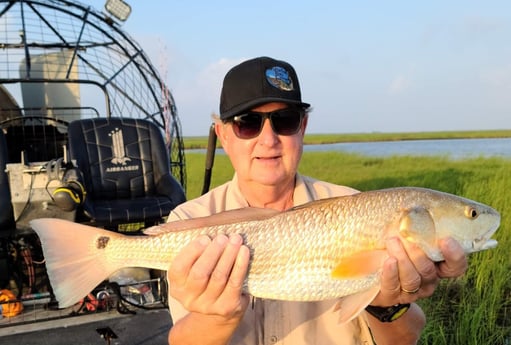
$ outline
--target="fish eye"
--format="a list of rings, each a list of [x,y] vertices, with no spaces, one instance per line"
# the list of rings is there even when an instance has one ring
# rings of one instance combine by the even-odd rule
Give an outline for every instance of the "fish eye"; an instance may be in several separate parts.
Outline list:
[[[467,206],[465,210],[465,215],[469,218],[476,219],[478,216],[479,215],[476,209],[472,207]]]

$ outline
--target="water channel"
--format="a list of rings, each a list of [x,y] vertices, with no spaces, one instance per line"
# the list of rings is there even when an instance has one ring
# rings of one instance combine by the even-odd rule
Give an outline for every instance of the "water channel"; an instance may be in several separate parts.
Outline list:
[[[458,159],[484,157],[496,157],[511,158],[511,138],[494,138],[490,139],[453,139],[431,140],[416,140],[373,142],[341,143],[330,144],[304,145],[304,151],[309,152],[332,151],[341,151],[351,153],[380,157],[400,155],[421,156],[443,156],[452,159]],[[186,152],[192,152],[205,153],[206,149],[193,149]],[[223,154],[223,149],[218,149],[216,154]]]
[[[304,151],[341,151],[366,155],[369,156],[384,156],[403,155],[422,156],[426,155],[441,156],[446,156],[453,159],[457,159],[481,157],[502,157],[511,158],[511,138],[490,139],[453,139],[431,140],[416,140],[354,143],[343,143],[316,145],[306,145]]]

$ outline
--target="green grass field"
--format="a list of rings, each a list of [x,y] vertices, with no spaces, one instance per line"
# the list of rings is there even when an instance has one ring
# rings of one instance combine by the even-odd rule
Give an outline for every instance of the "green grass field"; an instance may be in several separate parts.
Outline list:
[[[498,247],[488,251],[472,254],[469,258],[469,268],[465,276],[458,279],[444,280],[431,298],[419,301],[429,319],[421,340],[421,344],[437,345],[444,344],[474,345],[489,344],[511,344],[511,257],[508,251],[511,245],[511,237],[508,233],[511,229],[510,219],[508,215],[511,206],[508,194],[511,189],[511,160],[496,158],[482,158],[462,160],[451,160],[441,157],[404,157],[376,158],[336,152],[305,152],[299,169],[301,173],[335,183],[351,186],[360,190],[368,190],[399,186],[420,186],[439,190],[459,195],[485,203],[497,209],[502,215],[501,226],[495,237],[499,242]],[[187,194],[190,199],[200,195],[203,180],[205,154],[190,153],[186,155],[188,182]],[[212,187],[231,179],[233,171],[226,155],[217,155],[212,178]]]
[[[511,130],[486,130],[484,131],[455,131],[433,132],[414,132],[392,133],[382,133],[378,132],[368,133],[352,133],[330,134],[306,134],[304,140],[304,144],[327,144],[345,142],[393,141],[404,140],[446,139],[459,139],[482,138],[504,138],[511,137]],[[184,137],[184,144],[186,149],[198,149],[207,147],[208,138],[205,136]]]

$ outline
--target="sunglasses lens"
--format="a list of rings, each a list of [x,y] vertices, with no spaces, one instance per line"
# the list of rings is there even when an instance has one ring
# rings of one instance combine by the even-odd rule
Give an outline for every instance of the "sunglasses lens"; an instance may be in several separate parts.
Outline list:
[[[248,114],[239,115],[235,117],[232,123],[234,132],[239,138],[244,139],[248,139],[256,137],[260,132],[262,126],[263,117],[259,114],[248,113]]]
[[[278,134],[287,136],[296,134],[299,130],[301,126],[303,116],[301,111],[297,110],[289,109],[286,109],[273,113],[271,117],[272,124],[274,131]]]
[[[304,113],[300,110],[292,109],[285,109],[269,113],[263,113],[251,112],[244,114],[235,116],[232,121],[233,130],[237,137],[244,139],[250,139],[259,135],[263,126],[262,125],[265,118],[268,117],[271,123],[272,128],[275,133],[279,135],[283,135],[287,136],[296,134],[300,129]]]

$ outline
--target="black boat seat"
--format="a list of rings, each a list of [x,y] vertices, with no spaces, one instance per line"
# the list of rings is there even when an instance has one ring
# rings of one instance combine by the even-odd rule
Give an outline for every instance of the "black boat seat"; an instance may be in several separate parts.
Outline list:
[[[147,224],[161,222],[173,208],[185,201],[185,195],[182,187],[171,174],[168,152],[161,131],[154,123],[147,120],[128,118],[91,118],[72,121],[68,126],[69,157],[76,166],[86,194],[83,203],[83,212],[91,221],[106,227],[127,223],[145,222]]]

